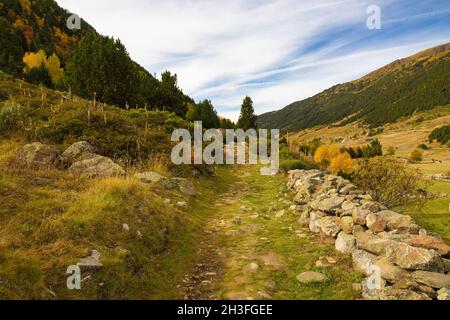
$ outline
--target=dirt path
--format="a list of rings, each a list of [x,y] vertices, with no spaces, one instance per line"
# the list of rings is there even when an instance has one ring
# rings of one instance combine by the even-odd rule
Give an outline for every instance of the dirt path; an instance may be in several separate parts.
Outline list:
[[[351,270],[349,259],[338,255],[325,239],[319,239],[297,223],[298,217],[288,210],[292,202],[286,188],[283,176],[271,177],[261,176],[257,167],[245,166],[236,166],[231,169],[235,180],[227,192],[211,204],[211,213],[205,229],[202,241],[198,245],[198,252],[201,259],[195,270],[186,276],[179,289],[183,292],[185,299],[234,299],[241,300],[264,299],[348,299],[357,298],[357,294],[352,289],[352,283],[357,282],[360,276],[347,270]],[[326,283],[302,285],[295,279],[298,274],[308,270],[321,272],[331,278]]]

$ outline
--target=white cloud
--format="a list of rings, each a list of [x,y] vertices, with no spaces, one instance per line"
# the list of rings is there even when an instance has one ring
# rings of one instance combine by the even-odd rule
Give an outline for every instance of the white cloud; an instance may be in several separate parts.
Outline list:
[[[77,13],[96,28],[100,33],[120,38],[128,49],[132,58],[152,72],[158,74],[166,69],[177,72],[180,86],[185,92],[196,98],[211,98],[221,114],[236,119],[238,112],[231,109],[238,109],[245,94],[252,95],[257,113],[275,109],[297,100],[310,96],[334,84],[352,79],[403,55],[426,47],[419,45],[413,48],[390,44],[383,53],[369,52],[367,48],[356,49],[353,55],[334,58],[328,54],[335,49],[351,43],[354,39],[328,39],[329,43],[320,50],[299,55],[310,44],[328,32],[332,32],[338,28],[349,25],[365,28],[367,1],[349,0],[325,0],[320,2],[312,0],[231,0],[227,1],[199,0],[176,0],[158,1],[132,0],[128,1],[114,0],[57,0],[60,5]],[[265,83],[258,85],[247,83],[265,78]]]

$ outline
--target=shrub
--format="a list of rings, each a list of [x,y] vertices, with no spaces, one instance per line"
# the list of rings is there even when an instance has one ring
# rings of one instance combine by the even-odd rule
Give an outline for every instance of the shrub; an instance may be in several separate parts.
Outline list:
[[[389,207],[400,205],[404,205],[415,201],[419,204],[423,200],[417,190],[421,187],[426,184],[425,180],[420,170],[408,167],[404,162],[391,157],[379,157],[375,158],[361,160],[355,171],[354,178],[354,182],[363,190],[370,193],[375,200]]]
[[[337,174],[341,173],[348,174],[354,171],[354,161],[351,157],[347,152],[345,152],[337,155],[333,158],[331,159],[330,164],[330,169],[332,173]]]
[[[282,171],[287,172],[291,170],[301,169],[308,170],[313,169],[314,167],[314,165],[310,163],[303,160],[285,160],[280,163],[280,167]]]
[[[423,143],[419,145],[418,148],[424,150],[429,150],[429,147],[425,144]]]
[[[423,159],[423,153],[419,150],[415,150],[411,153],[410,158],[410,160],[414,162],[421,162]]]
[[[341,153],[339,149],[336,146],[332,145],[328,146],[324,145],[321,145],[317,150],[314,155],[314,160],[316,163],[323,164],[329,164],[334,157]]]
[[[393,146],[389,146],[387,150],[387,155],[391,156],[395,155],[396,151],[394,147]]]

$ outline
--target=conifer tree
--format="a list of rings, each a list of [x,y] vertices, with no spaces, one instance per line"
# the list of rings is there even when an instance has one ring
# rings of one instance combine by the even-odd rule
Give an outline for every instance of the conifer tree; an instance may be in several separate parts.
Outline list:
[[[246,96],[243,101],[243,102],[239,119],[236,125],[237,128],[245,130],[245,131],[249,129],[256,129],[257,127],[256,123],[257,117],[254,113],[253,102],[251,98],[247,96]]]

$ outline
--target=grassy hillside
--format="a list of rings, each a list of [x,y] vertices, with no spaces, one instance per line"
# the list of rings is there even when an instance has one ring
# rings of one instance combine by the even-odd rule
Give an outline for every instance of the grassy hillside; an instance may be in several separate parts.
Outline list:
[[[225,191],[230,179],[226,169],[216,178],[200,177],[193,182],[199,195],[191,199],[181,192],[166,190],[157,184],[145,184],[132,177],[135,172],[156,171],[168,176],[183,176],[191,178],[189,167],[183,170],[172,168],[168,159],[171,146],[170,136],[174,128],[188,127],[192,125],[172,113],[139,109],[126,110],[78,98],[69,94],[32,85],[0,72],[0,299],[159,299],[181,298],[176,286],[197,261],[195,247],[212,199]],[[54,168],[24,168],[16,160],[17,149],[26,143],[38,141],[52,145],[62,151],[74,141],[87,140],[97,148],[100,154],[109,156],[125,167],[129,177],[89,179]],[[90,254],[92,250],[100,251],[103,267],[98,270],[83,271],[82,291],[71,291],[66,288],[66,269]],[[184,208],[176,205],[178,201],[187,201],[190,207]],[[124,230],[123,224],[128,224],[129,230]]]
[[[399,60],[356,81],[337,85],[311,98],[294,103],[280,110],[264,114],[258,117],[258,126],[266,128],[277,128],[292,131],[297,131],[319,125],[332,124],[338,122],[342,124],[350,123],[357,120],[362,120],[369,125],[374,127],[395,121],[404,116],[409,116],[419,111],[431,110],[437,106],[447,105],[450,101],[450,90],[448,84],[450,80],[450,43],[421,52],[407,59]]]

